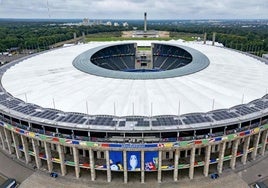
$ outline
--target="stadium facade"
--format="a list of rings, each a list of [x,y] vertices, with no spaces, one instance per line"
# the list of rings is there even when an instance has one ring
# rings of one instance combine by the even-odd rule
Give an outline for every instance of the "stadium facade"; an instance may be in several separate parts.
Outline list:
[[[264,155],[267,150],[268,120],[268,96],[266,90],[268,81],[266,64],[243,53],[220,47],[193,43],[141,41],[141,42],[93,43],[58,49],[12,62],[1,67],[0,120],[0,143],[3,149],[29,164],[33,162],[38,169],[45,168],[50,172],[60,170],[62,176],[73,170],[78,179],[86,168],[86,174],[94,181],[101,175],[100,171],[106,171],[107,182],[111,182],[114,177],[121,173],[124,182],[128,183],[131,173],[140,174],[140,181],[144,184],[147,173],[154,173],[158,182],[163,181],[163,174],[171,171],[174,181],[180,180],[180,171],[187,171],[189,178],[193,180],[196,170],[201,170],[205,177],[216,170],[221,174],[225,165],[235,170],[237,163],[244,165],[250,160]],[[151,55],[137,58],[137,46],[152,46]]]

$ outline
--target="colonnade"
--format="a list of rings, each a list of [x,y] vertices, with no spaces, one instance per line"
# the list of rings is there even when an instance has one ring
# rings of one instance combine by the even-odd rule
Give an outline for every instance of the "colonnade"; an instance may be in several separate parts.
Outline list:
[[[90,169],[90,176],[92,181],[96,181],[97,175],[96,170],[106,170],[107,182],[112,182],[112,173],[110,156],[109,151],[114,150],[121,151],[123,157],[122,164],[123,168],[119,170],[123,173],[123,180],[126,184],[129,180],[128,175],[128,152],[132,151],[136,151],[140,152],[140,168],[136,171],[140,173],[140,181],[144,184],[147,169],[145,169],[145,153],[149,151],[153,151],[158,153],[157,166],[156,171],[158,183],[162,181],[163,170],[168,170],[173,171],[173,177],[174,181],[179,181],[179,170],[189,168],[188,175],[190,180],[194,178],[195,168],[203,168],[203,172],[204,176],[208,176],[210,172],[210,166],[215,163],[218,174],[223,172],[224,162],[228,161],[230,169],[235,169],[239,158],[240,162],[245,165],[249,159],[256,160],[257,155],[264,155],[267,148],[267,140],[268,130],[264,129],[256,133],[245,136],[237,137],[231,140],[222,140],[217,142],[179,147],[173,147],[167,148],[163,147],[151,148],[116,148],[92,147],[49,141],[32,138],[1,126],[0,127],[0,144],[3,150],[10,154],[14,154],[19,160],[23,160],[26,164],[33,163],[37,169],[45,168],[50,172],[54,171],[55,163],[59,164],[61,176],[67,175],[67,166],[73,166],[76,178],[79,178],[81,174],[81,168],[85,168]],[[182,159],[190,161],[182,167]],[[71,158],[72,164],[66,163],[67,157]],[[163,168],[167,160],[169,163],[168,168]],[[81,164],[82,159],[87,161],[86,165]],[[212,155],[214,155],[214,160],[212,160]]]

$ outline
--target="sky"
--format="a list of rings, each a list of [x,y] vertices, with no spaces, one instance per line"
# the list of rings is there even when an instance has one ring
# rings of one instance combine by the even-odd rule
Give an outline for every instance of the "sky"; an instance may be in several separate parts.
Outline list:
[[[56,19],[80,19],[84,18],[95,19],[143,19],[143,13],[147,11],[148,20],[159,19],[238,19],[268,19],[268,0],[0,0],[0,18],[40,18],[49,19],[47,18]]]

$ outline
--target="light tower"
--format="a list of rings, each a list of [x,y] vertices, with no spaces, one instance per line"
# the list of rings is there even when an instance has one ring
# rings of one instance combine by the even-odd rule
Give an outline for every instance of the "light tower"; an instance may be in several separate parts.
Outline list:
[[[205,31],[204,35],[203,44],[206,44],[207,33]]]
[[[216,32],[213,32],[212,42],[212,46],[216,45],[215,44]]]
[[[147,13],[145,11],[144,16],[144,32],[148,31],[147,30]]]

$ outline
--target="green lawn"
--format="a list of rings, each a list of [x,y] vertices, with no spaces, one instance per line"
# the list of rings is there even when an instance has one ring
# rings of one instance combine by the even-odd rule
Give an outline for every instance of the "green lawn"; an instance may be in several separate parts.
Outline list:
[[[114,32],[108,33],[110,32],[106,32],[104,33],[99,33],[86,35],[86,42],[95,41],[116,41],[133,40],[162,40],[167,41],[173,39],[175,40],[182,39],[186,41],[192,41],[196,39],[193,37],[203,37],[200,35],[188,33],[177,33],[173,32],[171,33],[171,37],[167,38],[129,38],[121,37],[121,32]]]

